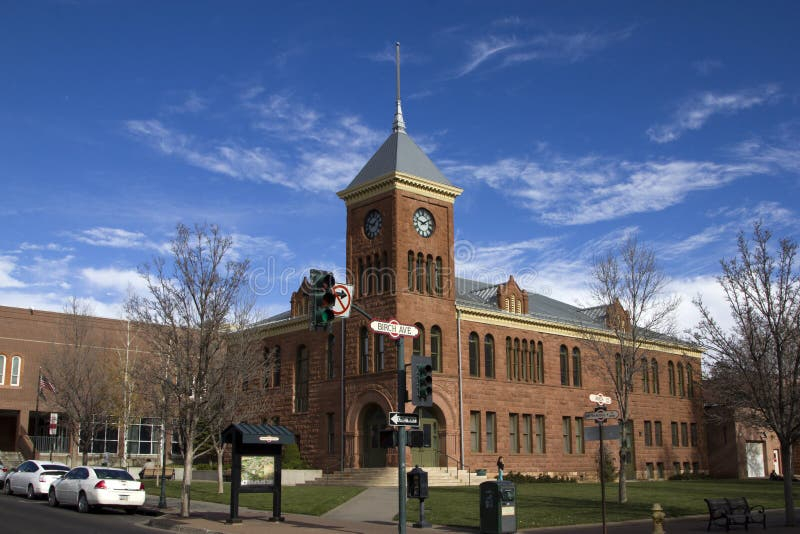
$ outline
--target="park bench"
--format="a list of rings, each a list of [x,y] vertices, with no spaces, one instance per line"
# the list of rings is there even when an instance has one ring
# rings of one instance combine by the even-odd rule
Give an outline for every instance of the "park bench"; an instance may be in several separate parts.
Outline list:
[[[766,515],[763,506],[759,505],[750,506],[744,497],[730,499],[726,498],[720,498],[704,499],[707,504],[709,513],[709,519],[707,530],[708,532],[712,524],[724,526],[727,532],[732,525],[744,525],[747,530],[750,523],[761,523],[763,528],[766,528]]]
[[[162,467],[154,467],[150,468],[144,468],[140,475],[140,479],[151,479],[149,478],[157,479],[161,477],[162,471]],[[164,474],[165,478],[170,480],[174,479],[175,473],[174,467],[168,466],[164,468]]]

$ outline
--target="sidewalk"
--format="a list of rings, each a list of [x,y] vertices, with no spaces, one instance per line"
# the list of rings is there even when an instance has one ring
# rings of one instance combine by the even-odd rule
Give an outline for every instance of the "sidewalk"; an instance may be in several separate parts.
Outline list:
[[[352,500],[320,517],[296,514],[284,514],[285,522],[270,522],[271,512],[241,508],[238,515],[243,522],[236,524],[227,524],[230,506],[193,500],[191,518],[179,518],[179,500],[168,498],[166,510],[157,510],[158,497],[148,496],[145,508],[152,513],[157,511],[164,512],[163,516],[150,518],[145,523],[154,528],[189,534],[291,534],[328,532],[354,534],[389,534],[398,532],[398,523],[391,518],[397,511],[397,493],[391,488],[370,488]],[[665,520],[665,531],[669,534],[696,533],[706,532],[708,515],[700,515]],[[601,524],[591,525],[538,528],[519,531],[534,534],[602,534]],[[652,523],[648,520],[607,524],[608,534],[652,534]],[[770,534],[800,534],[800,525],[791,528],[783,526],[783,510],[769,510],[767,516],[767,528]],[[473,528],[437,526],[418,530],[409,523],[406,530],[408,534],[418,533],[478,533],[479,529],[477,525]],[[712,527],[711,532],[724,532],[724,528]],[[747,532],[742,528],[735,528],[731,532]],[[757,525],[753,531],[762,530]],[[387,509],[391,506],[391,514]]]

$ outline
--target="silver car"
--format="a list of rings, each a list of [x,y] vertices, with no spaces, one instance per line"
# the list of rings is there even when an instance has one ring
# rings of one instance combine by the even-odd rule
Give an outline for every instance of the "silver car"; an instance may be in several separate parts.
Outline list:
[[[30,500],[38,497],[47,495],[52,482],[56,480],[69,471],[69,467],[63,464],[37,460],[28,460],[19,465],[14,472],[9,473],[6,477],[3,487],[5,494],[25,494]]]

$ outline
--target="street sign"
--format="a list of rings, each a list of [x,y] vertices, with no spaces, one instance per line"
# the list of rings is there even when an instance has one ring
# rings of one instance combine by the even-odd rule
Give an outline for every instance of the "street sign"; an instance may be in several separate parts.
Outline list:
[[[348,318],[350,316],[350,312],[352,300],[353,286],[344,284],[337,284],[332,287],[332,291],[334,295],[334,303],[331,307],[331,310],[336,317]]]
[[[416,337],[419,335],[419,331],[414,325],[401,325],[396,319],[392,319],[387,322],[375,320],[370,323],[371,330],[376,333],[389,335],[393,339],[398,339],[402,336],[409,337]]]
[[[617,440],[620,436],[620,430],[619,425],[602,425],[603,431],[603,440]],[[595,426],[587,426],[584,430],[584,437],[585,441],[599,441],[600,438],[599,431],[601,425],[597,425]]]
[[[589,394],[589,398],[591,402],[594,402],[600,405],[610,405],[613,399],[601,393],[597,393],[595,394]]]
[[[392,426],[402,426],[419,427],[419,415],[412,413],[408,413],[390,412],[389,423]]]
[[[615,419],[619,417],[618,411],[614,410],[598,410],[590,412],[585,412],[584,417],[585,420],[593,420],[599,423],[603,422],[607,419]]]

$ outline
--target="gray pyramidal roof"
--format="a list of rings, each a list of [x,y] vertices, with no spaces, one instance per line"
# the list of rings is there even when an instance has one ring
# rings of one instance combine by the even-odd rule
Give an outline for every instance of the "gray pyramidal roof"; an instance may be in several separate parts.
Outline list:
[[[348,186],[346,190],[352,189],[367,183],[377,178],[396,172],[400,172],[449,186],[453,185],[428,157],[405,132],[393,132]]]

